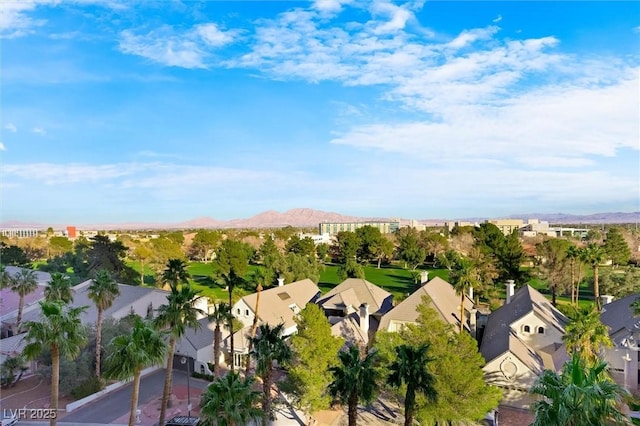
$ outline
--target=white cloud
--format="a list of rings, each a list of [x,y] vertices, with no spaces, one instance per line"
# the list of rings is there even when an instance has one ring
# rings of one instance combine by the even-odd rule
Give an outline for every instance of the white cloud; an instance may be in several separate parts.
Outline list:
[[[637,26],[633,28],[633,32],[638,33],[640,33],[640,26]]]
[[[6,149],[4,143],[0,142],[0,151],[6,151]]]
[[[17,127],[12,123],[8,123],[5,125],[5,129],[13,133],[16,133],[17,131]]]
[[[3,1],[0,10],[0,37],[5,38],[10,38],[22,36],[29,33],[34,27],[43,25],[46,21],[39,19],[35,19],[29,16],[29,13],[36,9],[39,4],[50,4],[55,2],[48,0],[23,0],[21,1]]]
[[[500,23],[498,22],[502,21],[502,15],[499,15],[491,21],[494,23]]]
[[[239,34],[236,30],[223,31],[215,23],[199,24],[185,33],[178,33],[170,26],[166,25],[143,35],[134,34],[130,29],[120,32],[120,50],[125,53],[141,56],[163,65],[187,68],[207,68],[206,59],[209,54],[209,48],[219,48],[234,41]]]
[[[32,130],[33,133],[40,135],[44,135],[46,134],[46,130],[40,127],[34,127]]]

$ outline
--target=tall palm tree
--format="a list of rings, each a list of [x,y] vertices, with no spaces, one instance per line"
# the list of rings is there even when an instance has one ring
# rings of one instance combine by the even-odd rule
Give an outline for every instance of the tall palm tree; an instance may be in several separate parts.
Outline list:
[[[570,268],[571,294],[571,304],[577,304],[577,294],[579,291],[575,278],[575,268],[576,260],[579,260],[580,256],[580,250],[576,246],[572,244],[567,249],[566,255],[569,260],[570,264]]]
[[[168,260],[164,270],[161,275],[161,279],[165,285],[164,288],[169,290],[171,287],[175,287],[182,283],[187,283],[190,277],[190,275],[186,269],[187,265],[185,261],[181,259],[174,258]]]
[[[214,340],[213,344],[214,348],[214,368],[216,372],[219,371],[219,362],[221,350],[221,328],[229,324],[231,316],[231,307],[225,302],[220,302],[215,305],[214,310],[209,316],[209,320],[215,323],[214,336]]]
[[[358,347],[355,345],[349,348],[348,351],[342,351],[338,353],[340,365],[330,368],[334,378],[333,382],[329,386],[329,393],[343,404],[348,404],[348,426],[355,426],[357,419],[357,408],[359,401],[370,402],[374,399],[377,391],[378,373],[374,366],[374,362],[376,358],[376,352],[369,352],[363,358]]]
[[[273,382],[273,362],[276,361],[280,365],[287,363],[292,359],[292,353],[290,348],[283,337],[284,327],[284,323],[273,327],[266,323],[260,325],[258,336],[248,338],[254,350],[249,355],[254,357],[256,361],[256,372],[263,382],[263,396],[262,407],[264,414],[263,421],[263,426],[266,426],[268,419],[271,418],[271,389]]]
[[[417,347],[403,345],[396,347],[396,360],[391,364],[390,369],[391,373],[387,380],[390,385],[399,387],[404,383],[406,387],[404,406],[405,416],[405,426],[412,426],[414,417],[416,401],[416,392],[420,392],[430,401],[434,402],[437,398],[437,393],[435,387],[435,377],[429,372],[427,367],[429,362],[433,361],[433,358],[429,357],[429,344],[424,344]]]
[[[469,259],[463,258],[459,258],[450,274],[451,283],[455,290],[456,294],[460,296],[460,321],[459,330],[461,334],[463,332],[466,318],[464,310],[465,306],[465,296],[471,287],[478,286],[479,278],[475,267]]]
[[[167,349],[163,333],[157,330],[151,322],[145,321],[136,316],[130,333],[125,334],[114,337],[109,344],[113,348],[113,352],[106,360],[105,376],[117,380],[133,380],[133,387],[129,420],[129,426],[135,425],[137,407],[138,403],[140,378],[143,369],[156,365],[162,364],[165,358]]]
[[[569,314],[570,321],[565,328],[565,333],[562,340],[566,343],[567,351],[572,354],[577,353],[588,363],[595,363],[598,359],[603,349],[613,345],[609,336],[609,330],[600,320],[600,313],[594,305],[586,307],[576,308]]]
[[[95,372],[96,376],[100,381],[101,375],[101,353],[102,329],[103,315],[104,311],[111,307],[115,298],[120,294],[118,285],[111,275],[108,270],[102,269],[97,271],[95,276],[88,288],[88,296],[93,301],[97,308],[96,335],[96,361]]]
[[[22,320],[25,296],[36,290],[38,285],[35,271],[28,269],[22,268],[17,274],[11,277],[5,285],[11,289],[11,290],[19,295],[19,303],[15,326],[16,328],[16,333],[19,333]]]
[[[80,315],[87,307],[66,308],[62,302],[58,301],[48,302],[43,300],[39,303],[42,313],[41,322],[31,322],[25,323],[28,331],[25,337],[27,343],[22,353],[27,360],[33,360],[46,349],[50,350],[52,359],[50,408],[58,410],[60,356],[72,360],[80,354],[81,349],[87,342],[87,328],[81,323]],[[56,417],[50,420],[50,426],[56,426]]]
[[[248,349],[250,354],[252,351],[253,340],[256,336],[258,324],[259,312],[260,296],[263,289],[263,284],[266,280],[267,276],[261,268],[255,272],[253,277],[256,282],[256,299],[254,311],[254,316],[250,332],[249,347]],[[249,373],[249,371],[251,364],[251,356],[246,357],[245,375]]]
[[[599,286],[599,265],[603,262],[605,254],[604,248],[594,243],[590,243],[584,250],[582,256],[582,260],[586,263],[590,265],[593,271],[593,290],[596,306],[599,312],[601,309],[601,304]]]
[[[531,393],[542,397],[532,404],[532,408],[535,414],[535,419],[531,426],[545,426],[549,425],[568,426],[596,426],[614,423],[618,425],[631,425],[630,421],[621,411],[622,402],[628,396],[628,392],[621,386],[615,383],[608,374],[606,361],[598,360],[593,366],[587,362],[576,353],[572,357],[564,366],[560,374],[550,370],[545,370],[530,390]]]
[[[201,396],[201,426],[243,426],[263,417],[263,411],[256,407],[262,392],[253,390],[254,379],[250,375],[243,379],[237,372],[230,372],[225,376],[212,382]]]
[[[57,300],[61,301],[65,304],[68,304],[72,302],[74,293],[69,277],[57,272],[51,274],[51,278],[44,292],[45,300],[50,302]]]
[[[168,330],[169,334],[169,344],[166,369],[166,374],[159,423],[160,426],[164,426],[166,414],[166,409],[171,406],[170,396],[172,385],[173,358],[177,339],[183,336],[187,327],[191,328],[198,329],[200,325],[198,321],[199,316],[203,317],[207,314],[195,306],[197,302],[201,297],[198,291],[193,290],[188,284],[184,284],[179,288],[171,284],[171,291],[167,297],[168,303],[159,307],[157,316],[155,320],[158,328]]]

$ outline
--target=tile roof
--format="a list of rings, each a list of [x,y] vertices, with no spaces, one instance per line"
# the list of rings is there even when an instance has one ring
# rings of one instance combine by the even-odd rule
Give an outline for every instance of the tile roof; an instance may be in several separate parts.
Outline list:
[[[460,303],[461,297],[457,295],[452,285],[439,277],[436,277],[425,284],[396,306],[382,317],[380,324],[381,329],[386,330],[392,320],[406,322],[416,322],[418,317],[417,307],[421,304],[425,295],[429,300],[429,305],[435,309],[446,322],[459,327]],[[465,295],[465,309],[469,312],[473,307],[473,301]],[[468,330],[468,324],[464,325]]]

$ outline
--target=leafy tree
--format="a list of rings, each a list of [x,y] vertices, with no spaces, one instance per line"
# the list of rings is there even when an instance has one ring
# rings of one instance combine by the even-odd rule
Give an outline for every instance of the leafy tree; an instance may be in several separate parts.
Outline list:
[[[267,269],[271,269],[276,262],[281,256],[280,251],[275,243],[274,239],[270,236],[268,236],[261,245],[258,251],[259,258],[262,263]]]
[[[630,395],[622,386],[616,384],[608,374],[606,361],[598,360],[594,364],[586,362],[576,352],[569,361],[565,364],[561,373],[557,373],[551,370],[545,370],[530,390],[533,395],[540,397],[531,405],[536,417],[531,426],[545,426],[549,425],[570,426],[592,426],[610,424],[631,424],[630,420],[623,414],[621,409],[623,401]]]
[[[87,342],[87,330],[80,320],[80,315],[87,307],[67,308],[59,301],[50,302],[43,301],[39,302],[42,313],[42,318],[40,322],[29,322],[25,325],[28,331],[25,337],[27,343],[22,353],[27,360],[33,360],[47,348],[51,351],[52,362],[51,391],[49,408],[58,410],[60,358],[75,359],[80,353],[81,349]],[[50,426],[56,426],[56,417],[50,420]]]
[[[400,388],[404,382],[406,388],[404,400],[405,422],[405,426],[411,426],[413,425],[416,402],[416,393],[421,393],[428,400],[434,402],[437,400],[437,392],[434,386],[435,382],[435,378],[428,369],[428,364],[434,360],[429,355],[429,344],[424,344],[417,347],[403,345],[396,347],[396,353],[397,357],[390,367],[391,373],[387,380],[390,385]]]
[[[203,311],[195,307],[196,303],[201,297],[198,292],[193,290],[188,284],[183,284],[180,288],[172,284],[170,292],[167,296],[167,304],[162,305],[158,308],[155,323],[159,329],[166,329],[169,334],[169,340],[166,373],[161,407],[159,421],[159,425],[164,425],[166,413],[166,409],[172,406],[169,397],[172,387],[172,382],[173,360],[176,341],[184,335],[187,327],[197,329],[199,328],[198,318],[206,315]]]
[[[111,307],[115,298],[120,294],[118,285],[107,270],[100,270],[96,272],[95,276],[88,288],[88,296],[96,306],[98,312],[96,324],[95,374],[97,379],[101,380],[101,358],[102,324],[104,311]]]
[[[288,253],[285,255],[280,255],[272,267],[270,271],[273,280],[276,277],[284,278],[286,282],[292,282],[304,279],[311,279],[313,282],[318,283],[320,276],[320,266],[314,255],[313,257],[300,254],[292,253]]]
[[[628,263],[631,256],[631,252],[627,243],[618,227],[613,227],[608,230],[604,244],[604,250],[606,254],[612,261],[614,266],[617,265],[625,265]]]
[[[437,265],[438,266],[446,268],[450,273],[460,258],[460,255],[456,250],[450,249],[439,254],[436,259]]]
[[[231,306],[223,301],[215,305],[214,310],[209,317],[210,321],[214,322],[215,326],[214,331],[214,369],[217,373],[220,367],[219,362],[221,351],[221,329],[225,324],[228,326],[234,318],[231,312]]]
[[[567,240],[552,238],[544,241],[536,245],[536,250],[540,260],[538,262],[538,269],[541,275],[546,281],[551,292],[553,305],[557,307],[557,293],[566,291],[571,284],[569,274],[570,260],[567,256],[570,244]]]
[[[376,259],[381,246],[383,237],[379,229],[379,228],[367,225],[360,228],[356,229],[355,233],[359,244],[357,252],[357,258],[364,262],[370,262]]]
[[[98,234],[91,239],[91,246],[87,252],[88,270],[89,276],[94,276],[98,270],[105,269],[111,273],[116,280],[126,282],[131,282],[133,270],[126,264],[124,260],[127,254],[127,247],[120,241],[111,241],[108,236]]]
[[[310,412],[329,408],[330,400],[327,390],[330,380],[328,370],[338,364],[338,358],[337,353],[344,343],[342,339],[331,335],[331,326],[321,308],[314,304],[308,304],[295,319],[298,331],[291,339],[291,346],[293,355],[288,377],[288,381],[299,404]]]
[[[73,301],[73,288],[71,285],[71,281],[69,277],[58,272],[54,272],[51,276],[51,279],[44,290],[44,297],[47,302],[51,302],[58,300],[66,305]]]
[[[222,243],[217,252],[216,265],[220,275],[227,287],[229,298],[229,306],[233,306],[233,292],[235,287],[243,285],[244,281],[243,277],[245,276],[248,268],[248,263],[250,256],[249,250],[245,244],[234,240],[227,239]],[[230,336],[231,372],[235,369],[234,352],[234,334],[231,330]],[[231,320],[229,324],[229,329],[233,330],[233,324]]]
[[[133,380],[133,388],[128,426],[135,426],[136,412],[138,404],[140,379],[142,370],[152,366],[161,364],[165,358],[167,351],[164,335],[155,328],[152,323],[137,317],[134,321],[131,331],[125,334],[117,336],[111,340],[109,346],[113,347],[113,352],[106,360],[105,377],[120,380]]]
[[[427,256],[432,262],[436,262],[439,255],[443,253],[448,249],[449,245],[447,238],[443,235],[437,232],[425,231],[420,231],[420,241],[421,245],[425,250]]]
[[[339,279],[344,281],[348,278],[356,278],[365,279],[365,274],[364,270],[361,265],[354,260],[348,260],[346,263],[339,266],[337,271],[337,275]]]
[[[460,258],[451,272],[450,279],[452,285],[456,292],[456,294],[460,296],[460,315],[459,320],[460,324],[459,332],[463,333],[466,321],[465,308],[465,297],[470,288],[477,287],[480,281],[476,270],[472,262],[468,259],[464,258]]]
[[[348,426],[355,426],[357,419],[357,407],[360,401],[362,401],[368,404],[375,398],[378,390],[378,371],[375,367],[376,356],[376,352],[370,352],[362,356],[358,347],[354,345],[350,347],[347,351],[342,351],[338,353],[339,361],[339,365],[329,368],[333,376],[333,380],[329,385],[329,393],[343,404],[347,404],[348,408]]]
[[[377,267],[379,270],[383,261],[387,262],[391,260],[395,247],[393,242],[384,236],[383,236],[379,242],[379,243],[375,248],[375,257],[377,261]]]
[[[200,404],[202,426],[243,426],[263,418],[263,412],[256,407],[261,393],[253,390],[254,378],[249,376],[242,379],[237,372],[229,372],[228,374],[210,384],[202,395]]]
[[[0,242],[0,257],[2,264],[7,265],[22,267],[27,267],[31,265],[31,261],[23,249],[15,245],[8,245],[3,242]]]
[[[395,347],[402,345],[419,346],[428,343],[433,361],[429,364],[431,372],[436,379],[434,386],[438,396],[437,401],[433,402],[418,394],[416,400],[416,417],[420,424],[432,424],[436,422],[467,423],[481,420],[489,411],[497,407],[502,397],[501,391],[485,382],[482,368],[486,362],[478,350],[477,342],[467,333],[456,333],[451,325],[444,322],[436,311],[429,306],[429,297],[424,297],[422,303],[417,307],[419,314],[416,324],[410,324],[399,333],[381,332],[376,333],[375,347],[380,355],[382,374],[388,375],[388,367],[396,358]],[[459,403],[463,394],[465,404]]]
[[[0,367],[0,386],[5,387],[13,387],[17,383],[18,383],[25,371],[28,369],[25,365],[25,360],[23,356],[19,354],[15,356],[7,357]],[[16,378],[17,372],[18,374]]]
[[[5,284],[10,290],[18,294],[19,298],[19,303],[15,326],[16,332],[20,332],[20,326],[22,319],[24,304],[24,297],[37,289],[37,281],[35,271],[23,268],[16,274],[8,280]]]
[[[350,260],[357,261],[357,255],[360,243],[356,233],[349,231],[341,231],[336,234],[335,242],[332,247],[333,257],[339,264],[346,264]]]
[[[426,253],[425,249],[421,247],[419,240],[417,231],[413,228],[406,228],[406,231],[402,230],[398,232],[398,243],[397,254],[399,259],[401,260],[413,270],[423,263],[426,257]]]
[[[316,246],[316,255],[320,262],[324,262],[326,259],[330,251],[330,247],[329,244],[325,243],[321,243]]]
[[[631,294],[640,292],[640,269],[633,267],[629,267],[622,270],[614,270],[604,271],[600,275],[600,289],[603,294],[612,295],[617,298],[621,298]]]
[[[604,348],[608,348],[613,346],[609,334],[608,327],[603,324],[600,320],[600,314],[598,309],[588,305],[587,307],[575,308],[569,312],[570,321],[565,328],[565,333],[562,340],[566,343],[567,351],[571,354],[577,354],[588,363],[593,364],[598,360]]]
[[[149,244],[145,242],[138,244],[135,248],[133,252],[133,257],[140,262],[140,285],[143,286],[145,282],[145,264],[150,261],[153,257],[153,252]]]
[[[170,240],[177,245],[180,246],[184,243],[185,239],[184,238],[184,234],[180,231],[175,231],[171,232],[168,232],[165,234],[161,236]]]
[[[582,252],[582,260],[589,265],[590,265],[593,271],[593,290],[596,306],[599,311],[601,309],[601,305],[599,285],[599,266],[604,260],[605,252],[602,246],[591,243]]]
[[[66,237],[51,237],[49,240],[49,255],[61,255],[65,253],[73,251],[73,242]]]
[[[152,264],[158,267],[168,264],[166,263],[171,259],[184,259],[185,256],[182,250],[181,244],[178,244],[176,241],[166,237],[160,237],[148,241],[153,255]]]
[[[293,253],[309,257],[315,257],[316,251],[315,247],[315,243],[312,238],[309,237],[301,238],[297,235],[292,235],[288,241],[285,247],[285,252]]]
[[[220,243],[222,236],[219,231],[205,230],[199,230],[194,237],[189,250],[189,254],[192,259],[198,259],[206,263],[210,258],[211,254],[213,253]]]
[[[274,327],[266,323],[259,326],[259,333],[257,337],[250,338],[253,348],[251,355],[255,358],[257,375],[262,379],[263,385],[263,394],[262,407],[264,414],[262,421],[263,426],[267,426],[267,420],[271,418],[271,389],[273,382],[273,362],[276,361],[280,365],[290,362],[292,354],[289,346],[285,341],[283,336],[284,324],[280,324]]]

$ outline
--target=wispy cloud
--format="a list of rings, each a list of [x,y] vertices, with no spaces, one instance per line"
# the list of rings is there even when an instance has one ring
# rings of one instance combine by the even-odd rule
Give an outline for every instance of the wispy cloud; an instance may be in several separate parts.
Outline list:
[[[498,22],[502,21],[502,15],[499,15],[491,21],[494,23],[500,23]]]
[[[33,133],[40,135],[44,135],[46,134],[46,130],[44,128],[40,127],[34,127],[32,130]]]
[[[16,133],[17,131],[17,127],[12,123],[7,123],[4,128],[9,131],[13,133]]]
[[[53,2],[49,0],[25,0],[21,1],[10,1],[2,2],[2,6],[0,12],[0,37],[5,38],[12,38],[22,36],[29,33],[33,27],[43,25],[46,21],[30,17],[29,13],[33,11],[39,4],[48,4]]]
[[[163,65],[187,68],[207,68],[206,59],[210,53],[209,48],[219,48],[232,42],[238,36],[239,32],[235,30],[223,31],[214,23],[207,23],[195,26],[185,33],[176,32],[173,27],[166,25],[145,34],[139,35],[130,30],[120,32],[120,50],[125,53],[141,56]]]
[[[6,149],[4,143],[0,142],[0,151],[6,151]]]

